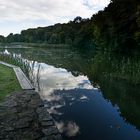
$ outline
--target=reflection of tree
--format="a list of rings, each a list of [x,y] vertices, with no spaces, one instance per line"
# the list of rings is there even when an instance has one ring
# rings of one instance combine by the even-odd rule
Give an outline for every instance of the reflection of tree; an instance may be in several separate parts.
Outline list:
[[[34,85],[39,92],[41,90],[40,85],[40,72],[41,64],[37,63],[34,61],[32,62],[30,62],[30,77],[31,81]]]
[[[123,81],[119,81],[111,79],[105,79],[100,82],[101,89],[105,98],[111,101],[114,106],[117,104],[118,107],[119,105],[120,112],[123,118],[125,118],[126,121],[134,125],[140,130],[140,119],[139,121],[140,115],[140,105],[139,98],[140,100],[139,88],[135,86],[133,86],[133,87]]]
[[[85,69],[84,73],[88,74],[89,79],[98,83],[101,88],[103,94],[105,98],[111,101],[113,105],[117,104],[119,106],[121,114],[128,122],[133,124],[138,128],[140,129],[140,120],[139,122],[140,114],[140,101],[139,103],[140,96],[139,91],[140,75],[140,59],[138,56],[134,58],[126,57],[119,55],[116,56],[115,54],[106,52],[98,52],[92,60],[89,65],[89,69]]]
[[[98,52],[93,58],[93,53],[92,55],[84,54],[86,52],[77,52],[77,50],[68,49],[62,48],[57,49],[57,48],[42,49],[40,48],[36,49],[32,48],[34,49],[25,49],[23,53],[26,58],[30,58],[31,60],[35,60],[47,63],[58,67],[61,63],[61,67],[65,68],[71,71],[75,71],[76,75],[80,74],[78,73],[83,73],[89,77],[90,81],[94,81],[95,84],[100,86],[103,94],[105,98],[109,99],[113,104],[117,104],[119,107],[122,115],[128,121],[136,126],[140,129],[140,120],[139,122],[140,114],[140,105],[139,98],[140,100],[139,91],[139,85],[135,86],[134,85],[135,83],[139,83],[140,81],[140,58],[137,57],[133,58],[123,57],[118,55],[116,56],[115,54],[106,52]],[[34,67],[33,71],[37,71],[34,74],[35,78],[38,83],[37,85],[40,89],[40,76],[39,74],[40,70],[40,66],[34,66],[36,62],[32,62],[34,63],[32,67]],[[23,49],[22,50],[18,49],[19,53],[23,54],[22,53]],[[10,51],[12,51],[11,48]],[[35,55],[30,55],[33,54]]]
[[[35,65],[35,61],[34,61],[29,65],[31,65],[30,74],[30,79],[33,84],[34,84],[35,79],[34,72]]]
[[[38,64],[37,72],[36,79],[38,91],[40,91],[41,90],[40,85],[40,66],[42,65]]]

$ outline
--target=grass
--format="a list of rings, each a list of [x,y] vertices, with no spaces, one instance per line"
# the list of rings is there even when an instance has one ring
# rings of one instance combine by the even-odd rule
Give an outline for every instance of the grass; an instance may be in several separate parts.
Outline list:
[[[12,92],[16,91],[21,90],[20,84],[19,84],[15,74],[12,68],[10,68],[0,64],[0,101],[2,100],[8,95]]]

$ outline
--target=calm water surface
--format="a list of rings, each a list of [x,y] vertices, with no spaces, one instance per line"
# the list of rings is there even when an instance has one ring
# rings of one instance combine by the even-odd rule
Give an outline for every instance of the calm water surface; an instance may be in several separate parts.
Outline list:
[[[39,91],[41,97],[45,102],[49,112],[51,113],[54,119],[59,130],[62,134],[65,140],[140,140],[140,87],[132,85],[130,83],[123,80],[117,80],[103,76],[101,69],[97,70],[97,66],[93,65],[93,57],[91,57],[91,53],[85,54],[74,49],[50,48],[45,49],[29,48],[7,48],[8,53],[14,53],[30,61],[33,72],[29,74],[31,75],[37,90]],[[5,51],[5,49],[1,49],[1,51]],[[107,64],[103,64],[105,65],[104,70]]]

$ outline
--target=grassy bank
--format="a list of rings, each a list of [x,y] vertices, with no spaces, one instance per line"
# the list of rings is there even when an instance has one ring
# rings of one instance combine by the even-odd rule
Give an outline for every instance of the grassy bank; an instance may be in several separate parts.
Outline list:
[[[21,88],[17,80],[14,72],[13,69],[7,67],[0,64],[0,101],[3,99],[9,94],[14,91],[21,90]]]

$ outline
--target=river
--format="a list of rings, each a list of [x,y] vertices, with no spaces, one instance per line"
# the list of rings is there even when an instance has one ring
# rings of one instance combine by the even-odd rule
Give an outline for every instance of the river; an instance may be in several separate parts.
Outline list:
[[[117,56],[113,56],[107,53],[97,53],[93,56],[94,52],[88,51],[79,50],[72,48],[65,48],[61,47],[51,48],[45,48],[11,47],[1,48],[0,51],[5,53],[16,54],[21,57],[29,61],[32,69],[30,75],[33,82],[42,99],[43,99],[48,110],[53,117],[58,128],[62,135],[65,140],[140,140],[140,87],[138,73],[140,71],[139,66],[139,60],[131,66],[129,58],[124,59]],[[133,68],[130,68],[131,72],[127,71],[129,66]],[[137,73],[137,76],[134,74]]]

